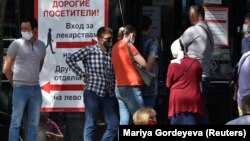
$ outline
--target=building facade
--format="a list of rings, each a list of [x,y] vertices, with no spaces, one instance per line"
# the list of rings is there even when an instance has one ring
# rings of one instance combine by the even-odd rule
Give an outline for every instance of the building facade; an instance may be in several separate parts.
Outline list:
[[[209,108],[211,124],[224,124],[231,119],[237,116],[236,111],[236,102],[232,100],[233,94],[233,88],[230,84],[231,80],[231,71],[233,67],[238,61],[240,57],[240,50],[242,35],[242,25],[244,22],[244,16],[246,12],[250,11],[250,0],[234,1],[236,0],[219,0],[213,3],[206,3],[206,0],[123,0],[108,0],[109,2],[108,24],[116,33],[120,27],[127,24],[131,24],[135,26],[138,34],[136,38],[136,47],[140,50],[141,31],[140,26],[142,25],[141,21],[142,15],[149,15],[153,20],[153,34],[158,38],[161,48],[159,58],[160,68],[158,84],[158,90],[159,92],[156,109],[159,114],[158,115],[159,122],[163,124],[168,124],[167,116],[168,98],[169,91],[165,85],[166,72],[169,63],[172,58],[170,46],[175,39],[179,38],[185,29],[190,26],[188,19],[187,12],[190,5],[195,4],[201,4],[206,7],[219,10],[219,12],[222,8],[225,15],[223,23],[226,23],[226,27],[223,28],[227,34],[221,38],[228,40],[224,44],[217,46],[213,55],[211,89],[209,97]],[[29,17],[34,16],[34,0],[8,0],[5,10],[5,16],[3,24],[3,39],[1,39],[3,52],[3,61],[9,45],[13,40],[20,37],[20,22],[23,17]],[[11,112],[11,100],[12,88],[4,74],[2,76],[0,100],[0,133],[6,138]],[[66,135],[68,129],[73,129],[81,131],[82,127],[84,115],[83,113],[76,113],[68,114],[64,112],[49,112],[49,117],[55,121],[63,132],[66,141],[74,135]],[[72,125],[70,124],[72,120],[80,122],[79,127],[69,128],[64,128]],[[102,132],[102,117],[98,122],[100,126],[100,132]],[[75,136],[79,136],[82,137],[82,132]]]

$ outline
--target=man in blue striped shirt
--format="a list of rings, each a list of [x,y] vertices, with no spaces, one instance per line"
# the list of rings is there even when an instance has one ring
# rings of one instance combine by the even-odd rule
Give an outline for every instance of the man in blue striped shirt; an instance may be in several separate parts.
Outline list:
[[[98,43],[96,45],[90,46],[85,47],[74,53],[66,59],[66,62],[75,74],[83,78],[86,84],[84,92],[85,115],[84,136],[84,140],[89,141],[94,140],[94,135],[95,123],[97,116],[97,111],[102,111],[104,119],[107,125],[106,131],[105,131],[101,141],[112,141],[116,136],[118,131],[119,123],[119,118],[118,105],[117,100],[114,93],[115,79],[113,68],[111,60],[111,52],[113,33],[112,29],[106,27],[102,27],[98,29],[97,34]],[[82,61],[84,69],[80,68],[77,63],[78,61]]]

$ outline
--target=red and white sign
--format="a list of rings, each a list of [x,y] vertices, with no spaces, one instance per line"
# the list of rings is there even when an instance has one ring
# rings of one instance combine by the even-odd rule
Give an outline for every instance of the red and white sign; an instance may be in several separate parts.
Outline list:
[[[44,41],[47,46],[46,56],[43,67],[40,74],[40,84],[42,89],[43,101],[41,112],[51,112],[60,111],[69,112],[84,111],[83,94],[84,86],[82,78],[76,76],[69,68],[65,61],[69,55],[88,45],[93,45],[97,43],[96,37],[96,33],[99,28],[103,26],[108,26],[108,0],[35,0],[35,16],[38,21],[38,38],[43,41]],[[77,64],[82,67],[81,61]]]
[[[228,13],[229,15],[228,8],[226,7],[204,7],[205,13],[205,20],[206,20],[211,31],[213,36],[214,42],[216,47],[229,47],[229,33],[228,24],[229,26],[228,17]]]

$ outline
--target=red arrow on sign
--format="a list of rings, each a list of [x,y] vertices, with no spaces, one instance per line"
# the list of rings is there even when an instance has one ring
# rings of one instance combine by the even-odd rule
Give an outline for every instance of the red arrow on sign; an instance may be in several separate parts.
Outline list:
[[[46,83],[45,85],[41,86],[42,87],[40,88],[48,93],[50,93],[50,91],[80,91],[84,89],[84,85],[80,84],[82,85],[78,84],[65,84],[59,85],[61,84],[55,84],[51,85],[50,82]]]
[[[91,41],[87,42],[56,42],[56,48],[82,48],[86,46],[94,45],[98,42],[96,40],[92,39]]]

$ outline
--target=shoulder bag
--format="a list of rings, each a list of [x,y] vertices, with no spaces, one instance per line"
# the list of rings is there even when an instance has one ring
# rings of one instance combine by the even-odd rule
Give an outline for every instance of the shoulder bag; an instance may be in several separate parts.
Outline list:
[[[192,65],[196,60],[195,58],[189,65],[185,71],[177,78],[175,82],[179,81],[179,79],[185,75],[191,67]]]
[[[133,56],[130,46],[128,44],[127,48],[128,47],[129,54],[132,61],[135,67],[135,68],[139,74],[142,80],[146,86],[150,86],[151,83],[154,77],[156,77],[155,74],[152,73],[144,69],[137,63],[136,62],[134,58],[134,54]]]
[[[208,32],[205,28],[206,27],[204,27],[200,25],[197,26],[200,26],[202,29],[203,27],[203,29],[206,33],[209,39],[211,47],[213,47],[212,40]]]

